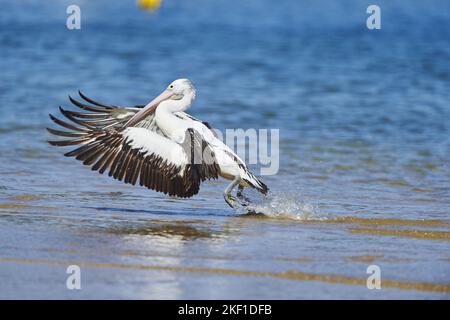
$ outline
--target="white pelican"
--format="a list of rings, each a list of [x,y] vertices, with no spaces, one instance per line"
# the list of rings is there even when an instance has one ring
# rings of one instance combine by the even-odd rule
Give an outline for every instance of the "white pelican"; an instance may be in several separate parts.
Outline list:
[[[80,97],[89,104],[79,102],[69,96],[70,101],[76,106],[91,112],[83,113],[66,110],[60,107],[61,113],[73,123],[64,122],[50,114],[50,118],[57,124],[72,131],[63,131],[47,128],[54,135],[73,138],[69,140],[49,141],[52,145],[61,146],[82,145],[64,155],[74,157],[102,174],[109,169],[108,175],[126,183],[134,185],[139,181],[140,185],[172,196],[191,197],[199,192],[200,183],[208,179],[216,179],[221,176],[232,181],[224,191],[224,199],[234,209],[237,198],[231,194],[234,187],[238,185],[237,197],[243,200],[242,193],[243,187],[252,187],[264,194],[268,191],[267,186],[250,172],[244,162],[226,145],[216,136],[208,123],[200,121],[184,112],[191,106],[196,94],[195,88],[188,79],[179,79],[174,81],[157,97],[145,106],[123,107],[102,104],[88,98],[79,92]]]

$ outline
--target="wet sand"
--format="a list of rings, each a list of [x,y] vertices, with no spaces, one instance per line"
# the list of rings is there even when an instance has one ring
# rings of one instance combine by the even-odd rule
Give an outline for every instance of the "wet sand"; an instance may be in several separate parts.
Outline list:
[[[450,264],[450,256],[447,252],[450,229],[450,220],[429,220],[364,218],[348,216],[336,218],[309,217],[303,220],[239,214],[211,210],[205,215],[200,208],[193,213],[128,210],[117,208],[63,208],[35,205],[46,198],[24,194],[9,198],[10,202],[0,204],[2,254],[0,260],[1,298],[70,298],[135,298],[140,299],[163,298],[171,299],[186,298],[210,299],[217,298],[293,299],[304,298],[357,298],[372,299],[395,298],[427,298],[448,299],[450,295],[450,283],[446,282]],[[81,267],[81,290],[69,290],[64,286],[68,275],[66,269],[70,264]],[[369,265],[378,265],[381,269],[381,290],[368,290],[366,284],[368,275],[365,271]],[[443,249],[440,253],[429,252],[427,257],[419,256],[414,252],[430,246]],[[430,273],[414,270],[428,266]]]

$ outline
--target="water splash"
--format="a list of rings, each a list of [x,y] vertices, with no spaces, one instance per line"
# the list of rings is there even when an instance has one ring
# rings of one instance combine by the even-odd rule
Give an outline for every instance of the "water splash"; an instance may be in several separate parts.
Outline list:
[[[298,193],[270,192],[260,203],[251,203],[245,207],[245,211],[248,213],[262,214],[268,217],[275,218],[281,218],[299,220],[319,219],[318,206],[310,203],[306,200],[301,198],[301,195]]]

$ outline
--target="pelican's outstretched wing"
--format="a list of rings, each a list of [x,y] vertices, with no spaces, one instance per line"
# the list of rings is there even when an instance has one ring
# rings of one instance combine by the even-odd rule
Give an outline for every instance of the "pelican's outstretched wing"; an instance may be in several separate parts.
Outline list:
[[[50,115],[51,120],[70,131],[62,131],[48,128],[49,132],[57,136],[68,137],[72,139],[59,141],[49,141],[51,145],[62,146],[81,145],[64,155],[74,157],[101,173],[108,171],[108,175],[118,180],[135,185],[136,183],[154,190],[181,197],[190,197],[198,193],[201,182],[207,179],[217,179],[220,170],[212,150],[199,133],[193,129],[187,129],[183,144],[177,143],[164,136],[154,120],[154,114],[150,114],[139,122],[129,128],[123,126],[140,110],[139,106],[125,108],[103,105],[88,98],[80,93],[81,97],[92,105],[81,103],[71,98],[71,102],[76,106],[91,113],[82,113],[60,109],[63,115],[73,123],[68,123]]]

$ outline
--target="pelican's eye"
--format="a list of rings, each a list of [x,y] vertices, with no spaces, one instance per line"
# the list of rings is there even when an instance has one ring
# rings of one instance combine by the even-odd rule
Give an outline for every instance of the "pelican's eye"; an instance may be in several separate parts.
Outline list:
[[[169,89],[173,89],[175,87],[173,85],[169,85]]]

